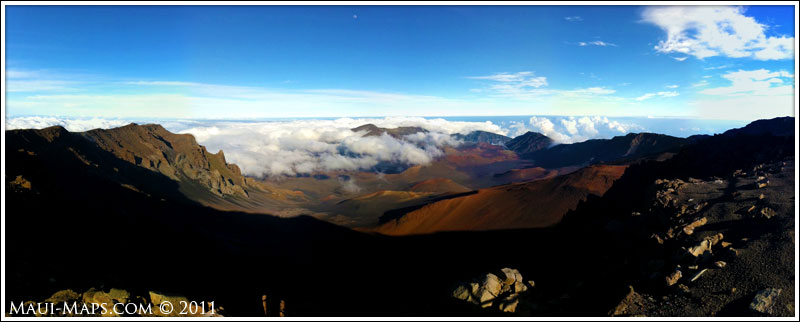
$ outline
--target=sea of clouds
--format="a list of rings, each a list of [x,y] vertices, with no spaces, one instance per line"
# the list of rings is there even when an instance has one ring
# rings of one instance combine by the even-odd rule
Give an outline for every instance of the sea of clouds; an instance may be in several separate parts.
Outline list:
[[[457,121],[440,118],[400,117],[370,118],[309,119],[270,121],[176,120],[134,120],[138,124],[159,123],[172,132],[191,134],[211,151],[224,150],[227,161],[238,165],[246,175],[261,177],[275,177],[335,171],[370,170],[381,164],[422,165],[428,164],[443,155],[444,146],[457,146],[463,143],[450,136],[455,133],[466,134],[478,130],[496,133],[513,137],[529,131],[535,131],[546,135],[559,143],[572,143],[594,138],[606,138],[642,128],[634,124],[611,120],[605,117],[549,117],[533,116],[510,121]],[[6,129],[38,128],[59,125],[71,131],[84,131],[97,128],[111,128],[129,124],[132,120],[91,118],[72,118],[29,116],[7,118]],[[364,132],[353,132],[351,129],[366,124],[372,124],[384,128],[409,127],[420,127],[428,130],[398,138],[384,134],[380,136],[364,136]]]

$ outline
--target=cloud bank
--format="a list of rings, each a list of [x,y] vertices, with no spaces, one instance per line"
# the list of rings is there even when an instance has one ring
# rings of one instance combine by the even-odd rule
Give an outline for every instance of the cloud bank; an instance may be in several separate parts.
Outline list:
[[[411,117],[389,117],[381,119],[358,119],[344,118],[332,120],[300,120],[284,122],[224,122],[188,128],[180,132],[193,134],[199,142],[213,151],[220,149],[224,150],[229,161],[238,164],[247,175],[268,177],[334,171],[370,170],[381,164],[425,165],[444,155],[443,146],[457,146],[461,142],[452,138],[449,134],[460,133],[464,134],[477,130],[505,134],[504,130],[490,122],[461,122]],[[385,134],[378,136],[363,136],[365,132],[353,132],[351,129],[369,123],[386,128],[394,128],[404,126],[417,126],[430,131],[426,133],[421,132],[398,138]]]

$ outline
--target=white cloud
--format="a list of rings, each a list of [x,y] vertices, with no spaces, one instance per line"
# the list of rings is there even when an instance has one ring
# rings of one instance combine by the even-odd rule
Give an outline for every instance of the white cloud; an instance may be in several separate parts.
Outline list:
[[[654,47],[657,51],[665,53],[680,53],[694,56],[701,59],[720,55],[735,58],[742,58],[746,57],[761,60],[794,59],[794,38],[785,36],[775,37],[765,35],[765,31],[768,26],[758,22],[752,17],[744,16],[744,8],[738,7],[706,6],[654,6],[645,8],[642,20],[656,25],[666,32],[667,36],[666,40],[662,40]]]
[[[692,87],[704,87],[709,85],[709,82],[706,80],[704,79],[699,82],[695,83],[692,84]]]
[[[786,71],[771,71],[764,69],[746,71],[742,70],[726,73],[722,77],[730,82],[729,86],[710,88],[700,91],[705,97],[691,103],[696,109],[699,116],[708,118],[727,119],[751,120],[795,115],[794,94],[794,75]]]
[[[559,96],[570,97],[583,96],[606,95],[615,93],[615,90],[603,87],[578,88],[570,90],[560,89],[552,89],[542,88],[548,85],[546,77],[539,76],[535,76],[533,72],[526,71],[512,74],[506,73],[502,73],[486,76],[477,76],[467,77],[471,79],[486,80],[494,82],[484,89],[477,89],[473,91],[488,92],[500,96],[522,99],[545,96]]]
[[[734,66],[731,65],[721,65],[717,66],[705,67],[704,70],[713,70],[724,69],[729,68]]]
[[[740,70],[735,72],[729,72],[721,77],[731,82],[730,86],[705,89],[699,93],[709,95],[725,95],[732,96],[745,95],[768,96],[793,95],[794,91],[793,86],[795,76],[785,71],[777,71],[773,72],[765,69],[763,69],[749,71]],[[784,86],[784,80],[790,81],[790,84]]]
[[[659,91],[661,92],[651,93],[647,93],[639,97],[635,98],[636,101],[641,101],[656,97],[660,97],[664,98],[669,97],[674,97],[679,95],[679,93],[674,91]]]
[[[594,46],[609,47],[607,46],[617,47],[617,45],[612,43],[596,40],[598,41],[578,42],[576,43],[577,45],[582,46],[587,46],[591,45]]]
[[[677,61],[681,61],[681,62],[686,60],[687,58],[688,60],[688,56],[683,56],[685,57],[672,57],[673,59]]]
[[[665,87],[667,88],[674,89],[679,87],[679,85],[672,84],[670,85],[666,85]]]
[[[571,22],[576,22],[583,21],[583,18],[579,16],[566,16],[568,17],[564,17],[564,20]]]
[[[600,138],[609,138],[616,135],[623,135],[628,133],[632,130],[643,129],[639,126],[631,123],[623,123],[616,121],[610,120],[606,117],[597,116],[569,117],[546,117],[534,116],[529,119],[529,128],[522,125],[511,126],[517,128],[518,135],[522,134],[526,131],[534,131],[546,135],[558,143],[570,143],[586,141],[586,140]],[[556,124],[550,119],[557,119]]]

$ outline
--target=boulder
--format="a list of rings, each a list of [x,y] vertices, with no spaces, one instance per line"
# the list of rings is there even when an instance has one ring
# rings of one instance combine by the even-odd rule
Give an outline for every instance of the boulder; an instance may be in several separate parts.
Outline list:
[[[713,246],[720,242],[724,237],[722,233],[715,234],[716,235],[704,238],[699,244],[693,247],[689,248],[688,252],[694,257],[698,257],[708,252],[710,253]]]
[[[503,299],[499,306],[499,309],[504,312],[513,313],[515,312],[517,307],[519,304],[519,300],[517,296],[516,295],[512,295],[508,297],[504,299]]]
[[[502,284],[499,278],[495,275],[491,273],[487,273],[480,284],[478,292],[475,296],[480,303],[485,303],[489,302],[497,297],[501,292],[502,288]]]
[[[682,276],[682,272],[679,270],[675,270],[674,272],[666,277],[666,282],[667,286],[671,286],[677,283],[680,279]]]
[[[768,288],[758,292],[751,303],[749,307],[750,310],[756,313],[765,314],[772,314],[774,310],[774,305],[776,301],[782,290],[773,288]]]
[[[457,299],[467,301],[469,300],[471,296],[471,292],[468,286],[463,284],[457,287],[452,293],[452,297],[456,298]]]
[[[692,235],[694,231],[696,228],[706,224],[707,222],[707,218],[703,217],[703,218],[697,220],[691,223],[683,228],[683,232],[688,235]]]

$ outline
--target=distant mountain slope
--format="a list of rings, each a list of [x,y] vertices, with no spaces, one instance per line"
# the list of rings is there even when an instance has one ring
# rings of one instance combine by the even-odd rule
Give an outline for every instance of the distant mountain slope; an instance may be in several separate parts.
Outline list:
[[[352,131],[357,132],[366,132],[365,136],[379,136],[384,133],[386,133],[391,136],[397,138],[407,135],[422,132],[429,132],[425,129],[420,127],[409,127],[385,128],[380,128],[373,124],[367,124],[351,129]]]
[[[461,140],[465,142],[478,143],[486,143],[494,145],[505,145],[507,142],[512,140],[512,138],[502,135],[494,133],[483,131],[473,131],[465,135],[461,134],[453,134],[452,136],[456,139]]]
[[[536,166],[547,168],[553,168],[577,165],[586,165],[601,162],[613,161],[621,158],[632,159],[669,151],[675,151],[684,145],[688,143],[687,139],[679,138],[666,135],[650,133],[632,133],[624,136],[618,136],[611,139],[595,139],[577,143],[556,145],[548,149],[538,149],[533,152],[523,154],[522,157],[533,161]]]
[[[522,135],[514,138],[506,143],[506,147],[520,155],[528,154],[539,150],[546,149],[552,145],[554,141],[545,135],[535,132],[531,132],[529,131]]]
[[[754,121],[742,128],[728,130],[722,134],[725,135],[736,135],[740,134],[753,135],[763,135],[767,134],[775,136],[791,136],[795,135],[794,128],[795,121],[794,117],[776,117],[778,118],[760,120]]]
[[[592,166],[563,176],[526,183],[505,185],[481,190],[474,194],[438,201],[412,211],[399,218],[390,221],[374,229],[378,233],[389,235],[401,235],[424,234],[442,231],[465,231],[546,227],[556,224],[569,209],[575,209],[579,201],[584,200],[589,194],[602,195],[625,170],[625,166]]]

